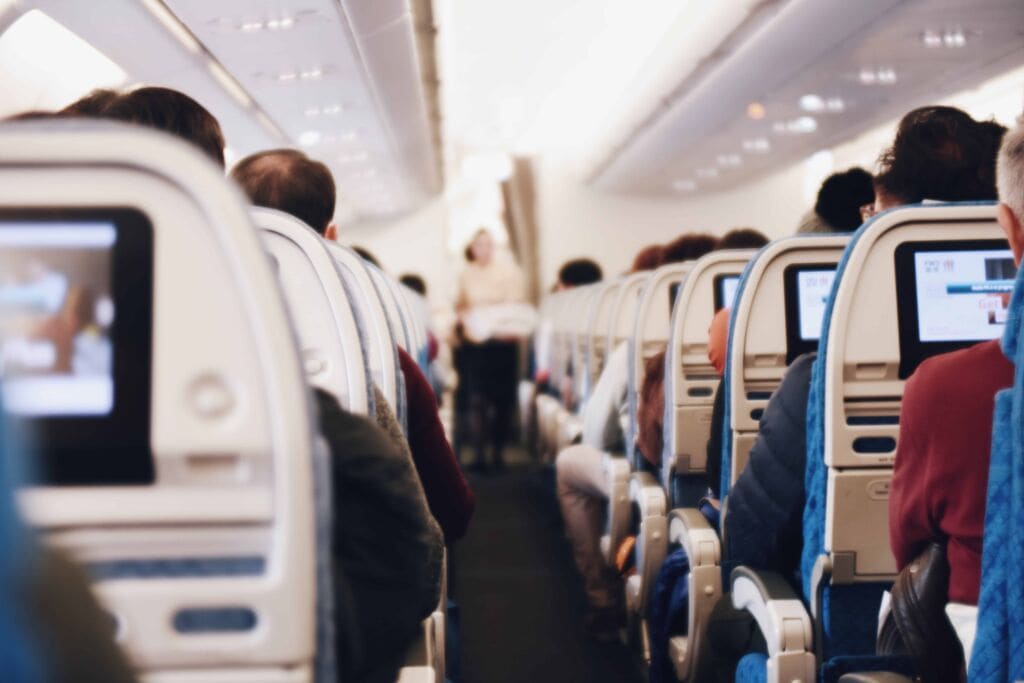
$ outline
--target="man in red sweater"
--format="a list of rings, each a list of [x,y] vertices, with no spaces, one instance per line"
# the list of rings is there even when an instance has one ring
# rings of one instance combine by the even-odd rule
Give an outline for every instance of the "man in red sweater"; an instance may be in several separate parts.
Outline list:
[[[890,497],[890,541],[900,570],[909,563],[933,540],[946,540],[950,567],[949,602],[976,605],[978,600],[985,507],[995,394],[1013,383],[1013,365],[1003,354],[998,339],[932,358],[922,363],[906,384],[900,421],[900,434]],[[998,158],[999,220],[1019,268],[1024,251],[1024,126],[1007,134]]]

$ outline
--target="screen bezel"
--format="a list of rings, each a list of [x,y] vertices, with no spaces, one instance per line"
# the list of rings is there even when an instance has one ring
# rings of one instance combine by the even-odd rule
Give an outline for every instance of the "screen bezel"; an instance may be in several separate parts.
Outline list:
[[[966,240],[924,241],[904,242],[897,246],[894,253],[899,345],[900,349],[899,379],[906,380],[923,361],[933,356],[969,347],[984,342],[984,340],[941,341],[925,342],[920,340],[918,321],[917,287],[914,258],[917,252],[1010,250],[1006,239],[970,239]]]
[[[7,419],[22,425],[33,454],[26,473],[27,483],[42,486],[145,485],[154,483],[155,468],[150,444],[153,328],[154,236],[151,220],[138,209],[127,207],[61,207],[57,208],[0,208],[0,222],[52,223],[57,222],[109,222],[115,226],[116,240],[111,250],[111,290],[115,305],[115,317],[112,325],[114,404],[110,414],[99,416],[26,416],[8,415]]]
[[[725,280],[735,278],[737,281],[737,288],[739,285],[740,273],[721,273],[716,275],[713,280],[714,308],[715,313],[726,307],[724,299],[723,285]]]
[[[804,340],[800,333],[800,315],[798,274],[802,272],[835,272],[838,267],[838,263],[819,262],[817,263],[794,263],[787,266],[784,271],[784,294],[786,325],[786,342],[787,350],[786,361],[787,365],[793,362],[799,356],[813,351],[817,351],[820,339],[820,332],[818,340]]]

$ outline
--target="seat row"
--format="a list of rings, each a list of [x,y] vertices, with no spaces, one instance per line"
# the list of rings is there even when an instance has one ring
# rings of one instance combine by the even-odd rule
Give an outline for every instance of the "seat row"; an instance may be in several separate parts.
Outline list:
[[[114,308],[108,408],[37,421],[49,441],[76,442],[77,463],[37,454],[38,483],[21,492],[22,509],[47,542],[67,550],[95,576],[94,589],[112,618],[118,639],[145,680],[172,683],[195,681],[338,681],[330,529],[347,521],[333,518],[327,447],[317,430],[311,386],[330,392],[351,413],[374,415],[375,386],[405,424],[405,393],[396,353],[399,346],[425,363],[428,336],[417,296],[343,246],[327,242],[294,217],[270,210],[252,208],[222,174],[192,150],[165,136],[131,128],[39,122],[6,127],[0,134],[0,223],[22,236],[2,245],[38,248],[73,269],[88,261],[109,270]],[[444,681],[444,591],[437,612],[427,620],[400,680]],[[91,229],[101,242],[81,241]]]
[[[635,571],[625,579],[626,606],[644,655],[650,658],[649,621],[654,586],[667,554],[682,547],[689,561],[687,630],[670,637],[667,653],[678,681],[702,681],[712,675],[708,624],[722,599],[753,617],[767,644],[767,653],[751,653],[740,662],[737,680],[799,681],[836,680],[846,674],[867,681],[889,667],[910,675],[907,662],[873,658],[881,598],[897,575],[889,544],[888,501],[905,379],[928,356],[977,342],[977,328],[994,337],[1003,327],[980,325],[964,334],[963,309],[949,303],[963,283],[935,283],[955,259],[970,260],[1008,252],[991,204],[947,204],[903,207],[875,217],[853,235],[798,236],[774,241],[759,251],[717,251],[699,259],[551,295],[541,309],[552,330],[552,384],[561,395],[541,394],[536,405],[540,449],[549,458],[577,438],[582,410],[610,349],[623,342],[630,346],[628,424],[620,453],[605,453],[608,498],[607,525],[600,545],[609,564],[629,536],[634,536]],[[816,351],[807,410],[806,496],[799,581],[732,563],[723,551],[730,490],[745,469],[766,406],[795,358]],[[644,360],[665,351],[664,447],[657,472],[637,455],[638,397],[644,378]],[[731,309],[724,377],[720,379],[708,360],[708,330],[714,313],[723,306]],[[724,393],[720,453],[709,450],[716,392]],[[697,509],[709,493],[722,502],[717,520]],[[1011,315],[1007,335],[1015,340],[1020,322]],[[708,471],[720,471],[720,481],[708,483]],[[976,642],[974,652],[993,644]]]

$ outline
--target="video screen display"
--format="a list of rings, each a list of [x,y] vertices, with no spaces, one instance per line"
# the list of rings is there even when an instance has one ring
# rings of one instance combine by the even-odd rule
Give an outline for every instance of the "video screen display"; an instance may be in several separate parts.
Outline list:
[[[798,310],[800,338],[805,341],[818,341],[821,334],[825,310],[830,294],[836,271],[832,270],[797,270],[797,281]]]
[[[787,364],[802,354],[817,350],[819,340],[821,335],[825,311],[836,274],[836,263],[810,263],[806,264],[791,264],[784,272],[784,287],[787,345]]]
[[[115,313],[111,279],[112,251],[118,234],[112,223],[27,225],[16,223],[0,223],[0,374],[6,411],[23,416],[63,415],[67,416],[108,415],[114,407],[113,348],[112,329]]]
[[[921,362],[932,356],[964,348],[980,342],[999,338],[1004,330],[1016,273],[1012,255],[1004,239],[956,240],[934,242],[908,242],[899,245],[895,252],[895,269],[900,351],[899,377],[908,378]]]
[[[997,338],[1001,335],[1006,322],[1010,297],[1017,271],[1010,250],[993,250],[988,251],[973,251],[917,252],[914,256],[914,271],[916,283],[918,337],[921,342],[979,341]]]
[[[44,486],[150,484],[155,475],[150,443],[153,303],[153,228],[147,216],[133,208],[0,209],[0,389],[6,414],[26,430],[31,447],[29,479]]]
[[[718,275],[715,279],[715,312],[724,308],[732,308],[734,304],[739,285],[740,275]]]

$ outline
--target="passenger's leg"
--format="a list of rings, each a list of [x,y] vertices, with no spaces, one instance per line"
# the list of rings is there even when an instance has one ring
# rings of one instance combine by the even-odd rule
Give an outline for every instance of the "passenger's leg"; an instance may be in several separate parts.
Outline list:
[[[586,445],[574,445],[563,450],[556,458],[557,491],[566,529],[577,566],[584,580],[584,586],[590,606],[596,610],[618,610],[622,602],[621,581],[616,573],[607,565],[600,549],[600,538],[604,529],[608,497],[607,484],[602,463],[603,453]]]

